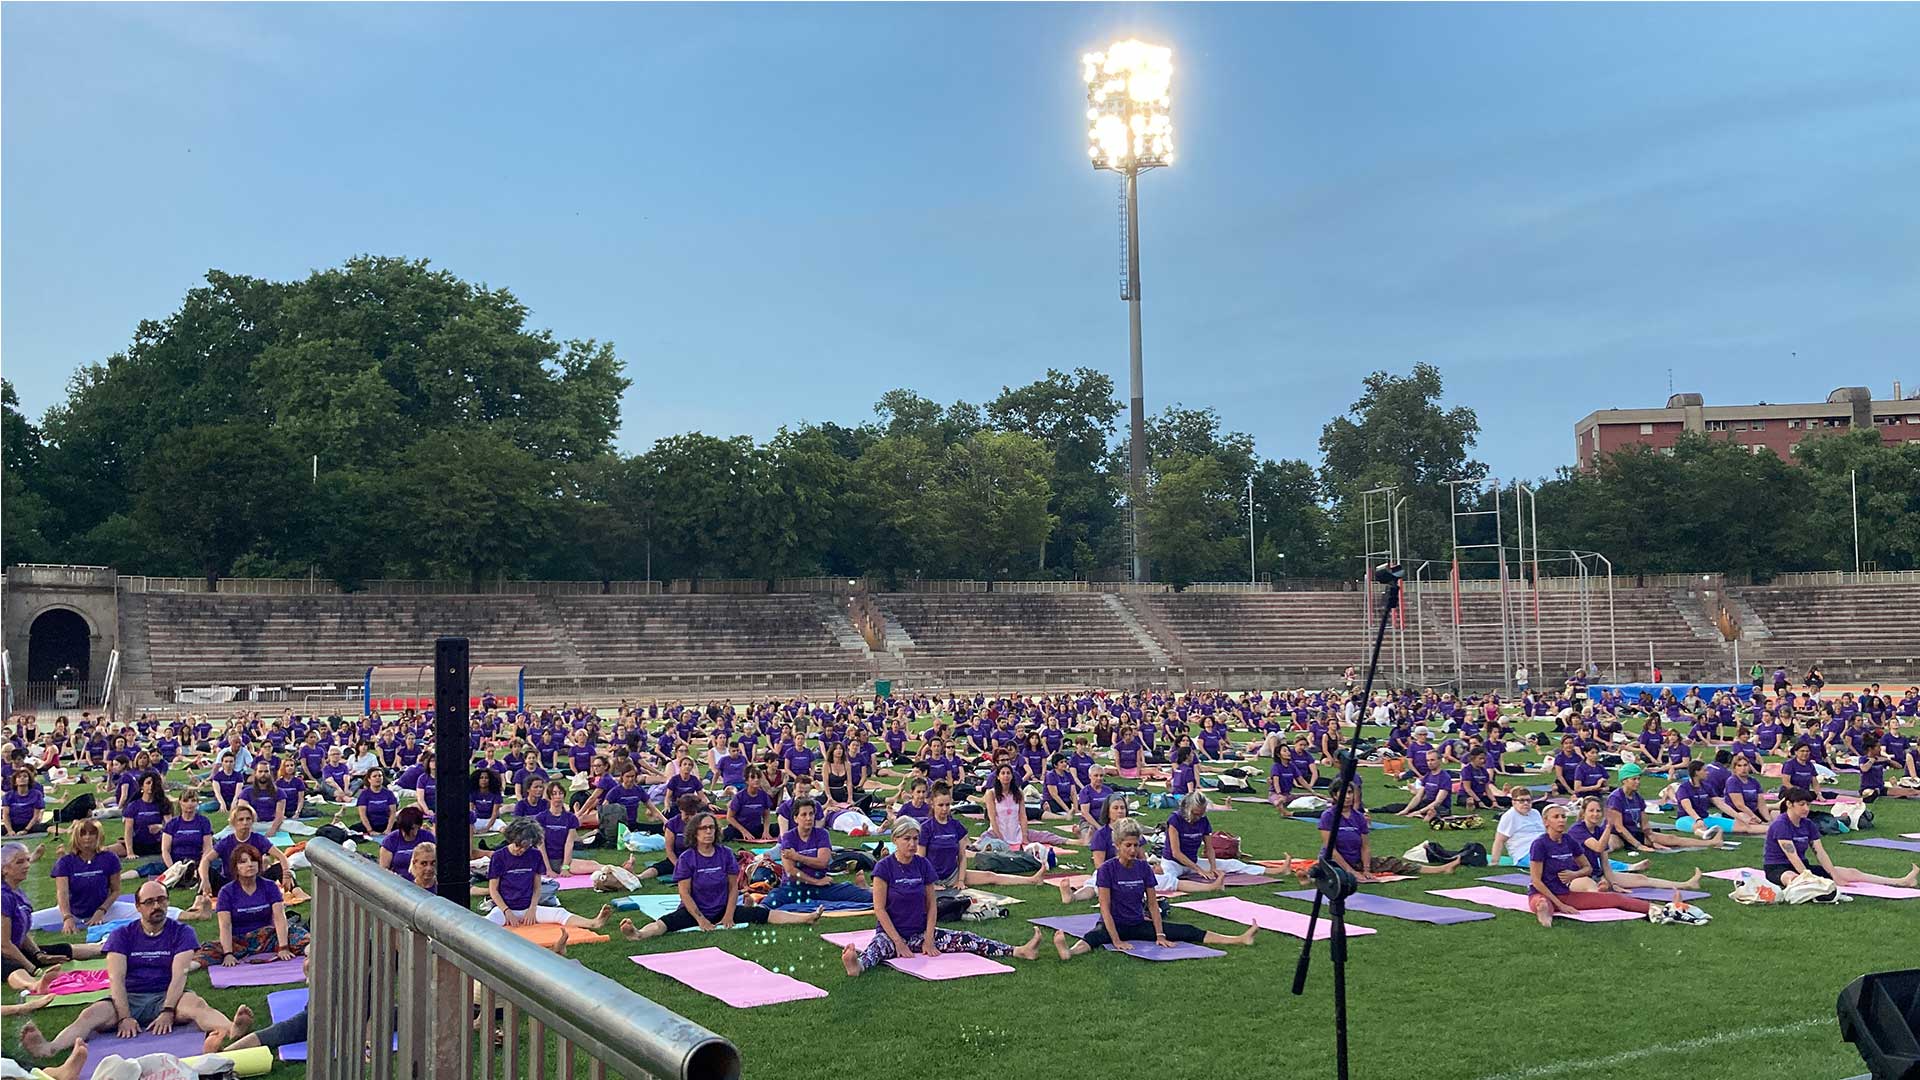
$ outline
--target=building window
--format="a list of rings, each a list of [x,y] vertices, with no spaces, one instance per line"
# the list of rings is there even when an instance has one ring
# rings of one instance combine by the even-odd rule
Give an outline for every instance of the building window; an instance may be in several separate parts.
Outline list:
[[[1642,435],[1651,435],[1654,431],[1654,425],[1651,423],[1641,423],[1639,426],[1639,433]]]
[[[1795,430],[1799,428],[1801,423],[1800,419],[1790,419],[1786,421],[1788,430]]]
[[[1708,420],[1703,424],[1706,431],[1724,431],[1728,429],[1728,422],[1723,420]]]
[[[1753,455],[1757,456],[1767,449],[1764,444],[1756,443],[1749,445],[1750,451]]]
[[[1751,422],[1751,429],[1757,431],[1764,430],[1766,425],[1766,421],[1757,419],[1752,421]]]
[[[1888,416],[1879,416],[1874,418],[1876,426],[1892,426],[1899,423],[1899,418]]]

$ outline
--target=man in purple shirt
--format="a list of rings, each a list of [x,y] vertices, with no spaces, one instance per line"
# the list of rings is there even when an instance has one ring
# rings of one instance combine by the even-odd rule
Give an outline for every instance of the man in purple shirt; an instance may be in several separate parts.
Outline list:
[[[77,1041],[108,1030],[125,1039],[144,1032],[162,1036],[182,1021],[229,1042],[252,1029],[252,1011],[243,1004],[231,1020],[185,987],[199,943],[193,929],[169,917],[167,889],[157,881],[147,881],[136,894],[140,919],[117,928],[106,939],[110,999],[86,1005],[77,1018],[49,1042],[33,1024],[23,1026],[19,1040],[28,1053],[41,1058],[63,1053]]]

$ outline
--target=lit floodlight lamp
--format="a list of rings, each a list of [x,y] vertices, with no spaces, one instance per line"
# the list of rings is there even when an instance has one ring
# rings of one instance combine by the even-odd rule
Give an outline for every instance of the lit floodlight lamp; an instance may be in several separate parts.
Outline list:
[[[1172,165],[1174,153],[1170,113],[1171,49],[1130,39],[1113,44],[1105,51],[1083,55],[1083,77],[1088,89],[1088,156],[1095,168],[1122,172]]]

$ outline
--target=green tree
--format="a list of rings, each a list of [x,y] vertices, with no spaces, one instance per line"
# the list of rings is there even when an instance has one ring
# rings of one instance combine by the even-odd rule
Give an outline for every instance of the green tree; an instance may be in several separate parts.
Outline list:
[[[1181,589],[1194,581],[1216,579],[1227,576],[1226,568],[1234,562],[1239,551],[1234,534],[1238,511],[1230,495],[1225,466],[1216,456],[1179,452],[1155,461],[1156,480],[1146,507],[1148,553],[1160,578]]]
[[[160,438],[142,461],[136,498],[128,519],[160,558],[204,576],[210,587],[228,573],[242,556],[268,559],[298,555],[303,501],[286,497],[306,485],[296,458],[272,433],[227,423],[181,428]]]
[[[1119,521],[1117,493],[1111,477],[1101,466],[1121,408],[1109,375],[1082,367],[1069,375],[1050,368],[1045,378],[1019,388],[1006,388],[985,410],[992,427],[1025,435],[1045,445],[1052,457],[1047,479],[1054,496],[1049,510],[1058,521],[1048,541],[1036,551],[1036,569],[1056,568],[1066,575],[1083,576],[1099,569],[1096,553]]]
[[[1056,520],[1048,511],[1051,493],[1047,477],[1051,456],[1040,441],[1019,433],[982,431],[950,447],[931,500],[934,512],[928,520],[935,532],[922,543],[943,553],[943,563],[962,574],[992,580],[1006,575],[1044,543]]]
[[[58,530],[58,523],[51,506],[43,495],[29,487],[28,478],[39,474],[43,450],[39,430],[20,412],[18,397],[11,383],[0,379],[0,515],[5,521],[0,527],[0,546],[4,546],[8,558],[15,562],[43,562],[56,558],[56,550],[47,535]]]
[[[534,553],[553,541],[559,487],[552,467],[490,429],[433,432],[405,452],[382,501],[386,537],[397,561],[411,573],[438,578],[465,578],[475,589],[489,577],[520,573]]]
[[[754,507],[749,484],[754,448],[750,437],[723,439],[695,432],[659,440],[645,456],[653,507],[652,528],[656,577],[719,578],[737,572]]]
[[[931,496],[939,484],[944,455],[925,437],[917,435],[889,435],[876,440],[852,467],[852,509],[867,538],[865,567],[883,574],[893,586],[903,571],[926,569],[940,558],[943,526]]]

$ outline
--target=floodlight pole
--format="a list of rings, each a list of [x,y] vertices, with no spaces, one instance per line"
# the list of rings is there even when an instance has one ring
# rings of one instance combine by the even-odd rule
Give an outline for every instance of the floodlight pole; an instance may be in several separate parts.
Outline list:
[[[1132,579],[1135,584],[1145,583],[1148,579],[1144,510],[1147,460],[1143,381],[1141,291],[1137,183],[1140,166],[1130,159],[1125,171],[1127,250],[1127,282],[1126,297],[1129,307],[1130,354],[1129,377],[1130,406],[1129,473],[1129,508],[1132,532]]]

